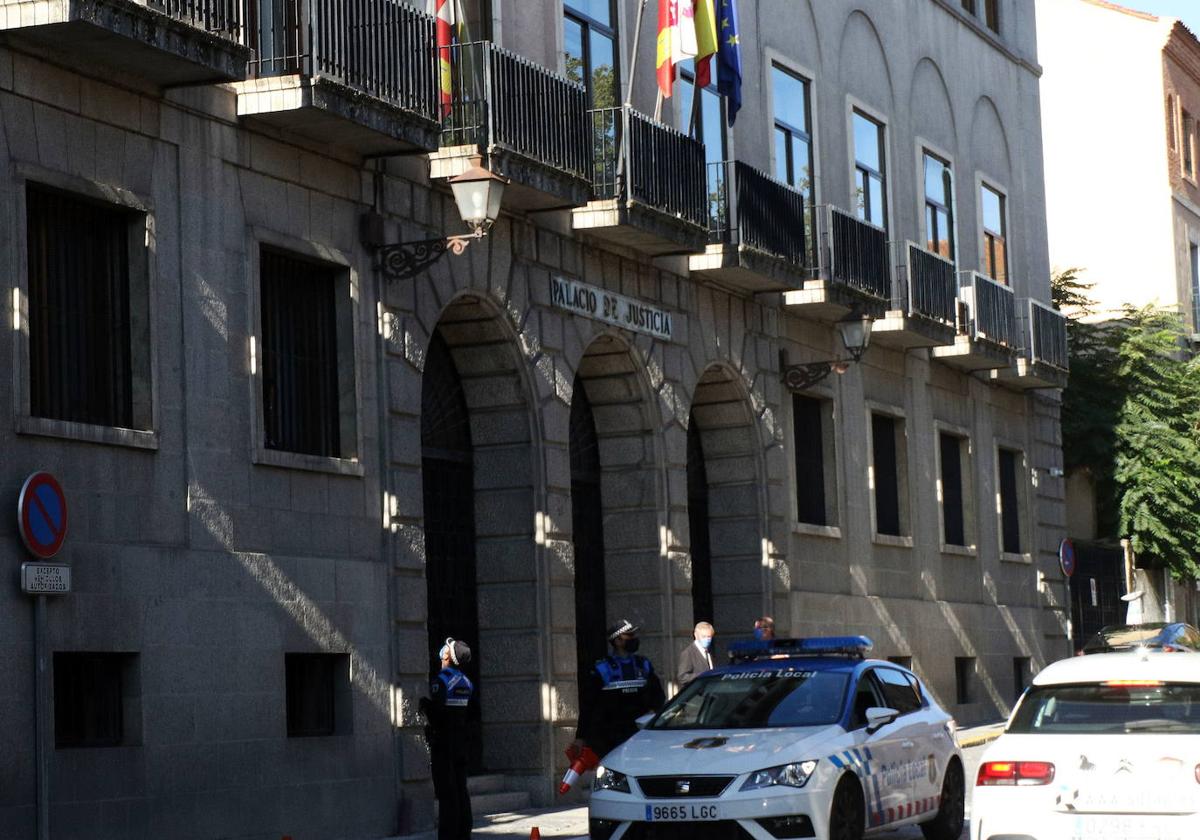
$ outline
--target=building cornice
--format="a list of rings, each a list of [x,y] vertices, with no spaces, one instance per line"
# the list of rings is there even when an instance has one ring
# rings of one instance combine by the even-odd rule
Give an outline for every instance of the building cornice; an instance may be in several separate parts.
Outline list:
[[[1192,32],[1180,22],[1176,22],[1171,30],[1163,50],[1164,54],[1189,75],[1195,81],[1200,83],[1200,43]]]
[[[1043,69],[1037,61],[1021,55],[1009,47],[1007,43],[975,18],[965,13],[958,0],[931,0],[977,34],[983,41],[1018,65],[1027,70],[1036,77],[1040,78],[1043,73]]]

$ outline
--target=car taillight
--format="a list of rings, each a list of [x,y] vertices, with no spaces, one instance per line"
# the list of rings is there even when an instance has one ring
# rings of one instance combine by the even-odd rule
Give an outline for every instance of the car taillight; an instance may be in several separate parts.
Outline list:
[[[1016,762],[1002,762],[986,762],[980,766],[976,782],[977,786],[1032,786],[1049,784],[1054,779],[1055,769],[1053,763],[1032,761]]]

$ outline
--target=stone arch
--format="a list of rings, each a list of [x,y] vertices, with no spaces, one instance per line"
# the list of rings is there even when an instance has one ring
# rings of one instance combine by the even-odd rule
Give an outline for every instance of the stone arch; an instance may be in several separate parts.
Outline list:
[[[482,294],[468,293],[455,296],[443,310],[431,334],[422,377],[422,481],[426,566],[428,643],[432,651],[450,631],[445,610],[460,609],[470,630],[473,610],[476,639],[465,638],[476,651],[475,674],[479,680],[479,744],[472,769],[533,777],[543,773],[540,745],[544,729],[540,699],[540,628],[537,608],[540,585],[534,531],[539,454],[528,383],[515,338],[502,311]],[[440,532],[445,520],[454,521],[455,505],[470,509],[470,537]],[[457,564],[462,584],[459,592],[437,593],[431,587],[447,583],[439,563]],[[445,428],[445,419],[465,412],[467,426],[452,432]],[[469,472],[452,481],[453,464],[469,464]]]
[[[912,127],[916,134],[940,146],[952,154],[958,149],[958,133],[951,96],[941,68],[932,58],[925,57],[918,62],[914,70],[909,105],[909,113]]]
[[[861,10],[854,10],[847,16],[843,29],[839,51],[840,61],[839,74],[843,89],[893,117],[895,97],[892,74],[883,42],[874,23],[867,13]],[[876,91],[886,91],[885,99],[881,101],[876,98]]]
[[[579,489],[588,431],[594,433],[594,451],[589,458],[593,468],[598,470],[598,492],[590,499],[591,509],[582,509],[575,494],[572,503],[572,531],[575,548],[577,658],[580,672],[584,674],[596,657],[604,652],[596,640],[599,629],[620,618],[629,618],[641,625],[644,651],[655,661],[665,662],[670,628],[661,549],[660,524],[662,489],[660,478],[657,412],[645,374],[646,365],[637,349],[618,334],[604,332],[591,339],[579,360],[574,378],[570,442],[573,491]],[[603,581],[602,600],[593,588],[590,601],[580,587],[586,580]],[[581,411],[585,406],[593,424],[590,430],[582,422]],[[603,572],[585,564],[603,563]]]
[[[737,372],[723,364],[712,364],[704,370],[694,390],[688,425],[688,466],[689,537],[692,556],[693,607],[703,604],[703,594],[698,599],[695,587],[703,583],[707,564],[712,587],[712,616],[696,616],[695,619],[709,618],[723,635],[733,635],[749,627],[761,613],[764,601],[763,546],[764,533],[763,492],[765,485],[761,445],[755,414],[746,387]],[[694,504],[703,500],[708,515],[704,517]]]
[[[1002,179],[1007,187],[1012,188],[1011,175],[1012,171],[1010,147],[1004,123],[994,101],[985,94],[976,101],[972,119],[971,136],[971,148],[976,167],[992,177]]]

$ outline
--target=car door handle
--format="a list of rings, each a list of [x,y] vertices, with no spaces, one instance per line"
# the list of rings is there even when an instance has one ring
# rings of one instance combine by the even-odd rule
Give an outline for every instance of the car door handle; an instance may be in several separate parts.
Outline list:
[[[914,741],[909,740],[905,740],[901,742],[901,747],[904,749],[912,749],[915,745]]]

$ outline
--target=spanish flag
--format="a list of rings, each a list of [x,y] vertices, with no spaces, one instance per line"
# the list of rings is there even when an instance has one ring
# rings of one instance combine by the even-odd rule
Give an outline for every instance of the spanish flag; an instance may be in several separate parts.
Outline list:
[[[677,27],[678,15],[677,0],[658,0],[657,62],[656,60],[658,86],[664,98],[669,98],[672,94],[675,71],[672,55],[672,45],[674,33]]]
[[[696,83],[699,88],[707,87],[712,81],[711,59],[718,51],[717,29],[714,8],[714,0],[695,0],[694,18],[697,47],[695,59]]]

